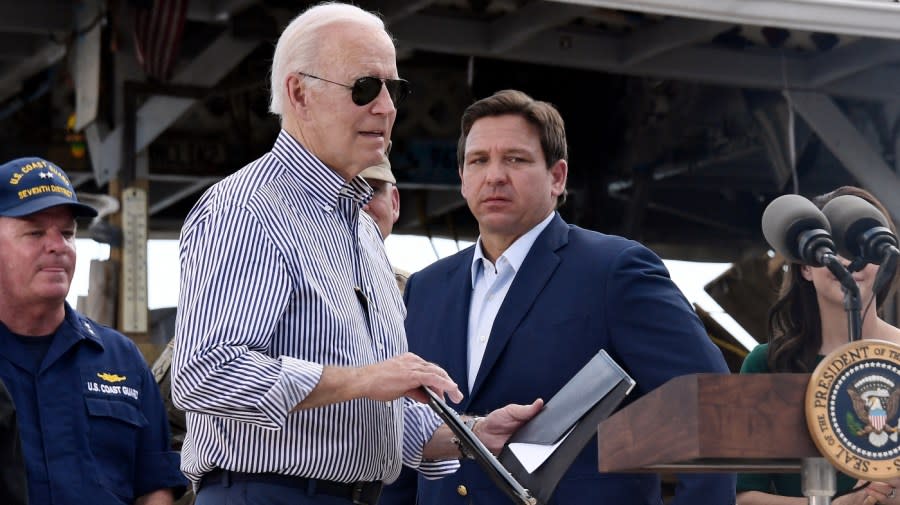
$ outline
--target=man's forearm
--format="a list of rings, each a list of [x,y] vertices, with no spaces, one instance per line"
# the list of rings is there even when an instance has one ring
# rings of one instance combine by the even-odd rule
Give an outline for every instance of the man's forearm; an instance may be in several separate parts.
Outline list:
[[[444,424],[437,429],[423,449],[422,458],[426,460],[459,459],[462,457],[458,447],[451,441],[453,435],[450,429]]]
[[[459,445],[454,442],[454,435],[446,424],[443,424],[437,428],[428,442],[423,449],[423,454],[422,456],[424,460],[432,460],[459,459],[463,458]],[[464,421],[472,418],[464,417]]]
[[[319,382],[305,399],[295,406],[293,410],[304,410],[347,401],[363,396],[363,383],[359,368],[351,367],[324,367]]]
[[[423,386],[428,387],[440,395],[448,395],[455,402],[462,401],[462,394],[456,385],[442,368],[411,353],[405,353],[383,361],[360,367],[324,367],[317,384],[293,409],[309,409],[359,398],[366,398],[376,401],[390,402],[405,396],[425,402],[424,394],[419,388]]]

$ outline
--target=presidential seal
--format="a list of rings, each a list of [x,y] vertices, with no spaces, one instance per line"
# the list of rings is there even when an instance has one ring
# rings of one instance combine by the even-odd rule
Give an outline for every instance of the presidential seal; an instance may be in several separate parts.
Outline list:
[[[848,475],[865,480],[880,480],[900,476],[900,391],[900,346],[882,340],[860,340],[843,346],[826,356],[813,372],[807,390],[805,407],[807,423],[812,439],[819,450],[837,469]]]

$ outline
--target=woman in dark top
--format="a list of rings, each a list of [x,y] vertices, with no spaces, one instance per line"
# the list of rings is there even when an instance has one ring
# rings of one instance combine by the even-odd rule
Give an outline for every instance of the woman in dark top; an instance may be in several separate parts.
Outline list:
[[[768,324],[770,343],[758,346],[745,359],[740,373],[776,373],[780,372],[811,373],[823,356],[848,342],[847,319],[843,304],[843,292],[837,279],[824,267],[817,268],[795,263],[787,263],[779,296],[770,310]],[[809,502],[802,496],[799,474],[740,474],[737,485],[737,505],[802,505]],[[900,343],[900,330],[883,320],[880,315],[881,303],[893,292],[897,279],[896,275],[873,295],[873,285],[879,266],[870,264],[852,275],[859,286],[863,311],[862,337]],[[847,505],[900,504],[900,491],[893,492],[893,488],[900,487],[900,478],[887,482],[875,482],[862,490],[846,494],[831,501],[835,505]],[[820,208],[837,196],[848,195],[858,196],[873,204],[890,220],[890,215],[880,202],[867,191],[855,187],[845,186],[812,200]],[[838,473],[838,493],[847,492],[866,483]],[[874,296],[875,310],[865,310]],[[890,221],[890,228],[896,234],[895,225]],[[840,258],[846,265],[850,261]]]

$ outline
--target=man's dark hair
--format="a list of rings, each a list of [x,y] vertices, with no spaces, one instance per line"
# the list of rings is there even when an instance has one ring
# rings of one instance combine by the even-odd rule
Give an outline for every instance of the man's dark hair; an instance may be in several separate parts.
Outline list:
[[[457,148],[458,167],[462,171],[464,164],[466,139],[473,125],[480,118],[508,115],[515,115],[523,118],[538,129],[542,150],[548,169],[559,160],[568,161],[567,145],[564,122],[561,116],[554,106],[547,102],[535,100],[525,93],[515,90],[501,90],[490,96],[477,101],[469,106],[463,113],[461,121],[461,133]],[[557,208],[565,202],[566,194],[565,190],[557,199]]]

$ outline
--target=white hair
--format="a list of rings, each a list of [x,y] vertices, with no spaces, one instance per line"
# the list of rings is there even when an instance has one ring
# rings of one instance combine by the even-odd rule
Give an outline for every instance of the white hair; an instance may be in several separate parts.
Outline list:
[[[274,53],[271,74],[271,93],[270,112],[279,116],[283,115],[283,109],[286,97],[285,82],[290,73],[301,71],[315,74],[319,72],[317,56],[323,44],[318,32],[322,28],[333,23],[350,22],[373,27],[385,31],[384,22],[377,15],[352,5],[334,2],[329,2],[316,5],[306,10],[291,21],[279,37]]]

